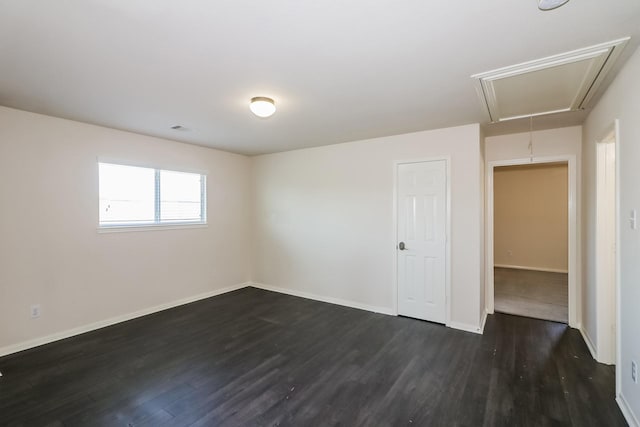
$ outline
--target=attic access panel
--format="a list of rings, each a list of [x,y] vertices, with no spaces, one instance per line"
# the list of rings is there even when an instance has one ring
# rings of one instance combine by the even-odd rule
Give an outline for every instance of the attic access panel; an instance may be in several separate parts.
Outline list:
[[[478,92],[483,103],[487,108],[492,123],[521,118],[584,109],[629,39],[629,37],[597,45],[540,59],[471,76],[477,80]]]

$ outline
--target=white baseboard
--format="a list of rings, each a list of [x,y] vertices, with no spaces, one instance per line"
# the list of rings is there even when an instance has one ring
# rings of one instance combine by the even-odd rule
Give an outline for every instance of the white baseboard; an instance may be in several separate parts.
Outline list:
[[[616,401],[621,411],[630,427],[640,427],[640,423],[622,393],[617,395]]]
[[[278,287],[257,282],[253,282],[251,286],[256,288],[303,298],[354,308],[377,313],[395,316],[398,315],[392,309],[368,305],[337,298],[322,296],[302,291]],[[451,328],[473,333],[482,334],[484,327],[487,315],[485,311],[482,327],[479,327],[456,322],[449,322],[446,326]]]
[[[307,292],[273,286],[255,282],[250,285],[256,288],[303,298],[329,303],[367,311],[383,314],[396,316],[394,311],[388,308],[368,305],[355,302],[338,298],[321,296]]]
[[[161,311],[218,295],[226,293],[250,286],[250,282],[219,289],[148,308],[96,322],[60,332],[26,341],[0,348],[0,357],[15,353],[56,341],[102,328],[126,321]]]
[[[484,333],[484,330],[488,316],[489,312],[485,309],[481,320],[481,324],[479,333],[482,334]]]
[[[483,326],[481,327],[462,323],[456,322],[449,322],[446,326],[451,328],[456,329],[463,331],[468,332],[479,334],[483,334]]]
[[[596,348],[591,339],[589,335],[586,331],[582,326],[578,328],[590,352],[593,358],[593,359],[597,361],[597,355]]]
[[[515,269],[524,270],[539,271],[544,272],[563,273],[568,274],[568,269],[555,269],[542,267],[522,266],[516,265],[498,264],[494,264],[494,267],[501,268]]]

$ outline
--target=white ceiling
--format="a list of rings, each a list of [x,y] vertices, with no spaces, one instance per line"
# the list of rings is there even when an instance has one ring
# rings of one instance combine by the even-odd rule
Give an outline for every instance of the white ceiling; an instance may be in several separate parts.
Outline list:
[[[600,43],[626,36],[633,36],[618,62],[623,63],[638,45],[640,38],[640,0],[574,0],[552,12],[539,12],[535,0],[430,1],[354,0],[225,0],[137,0],[68,0],[64,1],[0,0],[0,105],[249,154],[273,152],[470,123],[489,123],[488,117],[477,96],[471,75]],[[249,112],[248,101],[252,96],[271,96],[279,109],[270,119],[258,119]],[[582,123],[585,111],[536,118],[533,125],[538,129]],[[528,130],[527,119],[485,126],[489,135]],[[170,130],[175,123],[187,127],[183,130]]]

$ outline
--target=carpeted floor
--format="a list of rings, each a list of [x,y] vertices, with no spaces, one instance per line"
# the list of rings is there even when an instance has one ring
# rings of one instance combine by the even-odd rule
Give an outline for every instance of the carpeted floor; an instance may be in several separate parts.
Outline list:
[[[554,273],[504,268],[494,268],[495,311],[505,313],[566,323],[568,322],[568,275],[564,273]]]

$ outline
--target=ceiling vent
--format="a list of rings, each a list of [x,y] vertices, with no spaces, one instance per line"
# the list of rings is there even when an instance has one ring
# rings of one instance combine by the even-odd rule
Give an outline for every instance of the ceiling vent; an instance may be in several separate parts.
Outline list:
[[[497,122],[556,113],[579,110],[585,108],[629,39],[629,37],[541,59],[470,76],[477,81],[477,89],[483,104],[487,107],[491,122]]]

